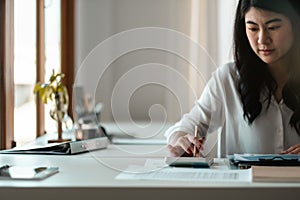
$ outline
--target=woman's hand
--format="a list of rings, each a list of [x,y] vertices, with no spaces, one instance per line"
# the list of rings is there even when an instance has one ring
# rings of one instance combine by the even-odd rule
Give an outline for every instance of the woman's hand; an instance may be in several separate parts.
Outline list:
[[[298,145],[295,145],[286,150],[285,150],[280,153],[285,154],[300,154],[300,144],[296,144]]]
[[[170,141],[168,147],[168,149],[171,154],[171,156],[178,157],[182,156],[186,157],[190,157],[193,156],[194,147],[196,147],[196,155],[197,157],[202,156],[201,152],[199,151],[203,149],[203,145],[205,141],[205,137],[203,137],[199,139],[196,137],[195,137],[192,135],[182,132],[176,132],[171,136]]]

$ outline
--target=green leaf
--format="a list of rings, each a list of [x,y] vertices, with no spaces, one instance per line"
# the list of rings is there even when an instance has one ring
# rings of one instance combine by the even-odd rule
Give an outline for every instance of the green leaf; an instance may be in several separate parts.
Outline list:
[[[37,83],[35,86],[33,91],[35,95],[37,92],[40,92],[38,91],[42,88],[41,87],[40,83]]]
[[[52,73],[49,79],[49,82],[41,84],[42,83],[36,83],[36,84],[33,91],[36,95],[37,92],[40,99],[41,99],[43,103],[47,104],[49,100],[53,101],[54,99],[53,94],[57,92],[62,92],[63,94],[63,98],[66,104],[69,100],[68,93],[66,86],[62,83],[62,78],[66,75],[62,73],[57,73],[56,75],[54,70],[53,68]]]
[[[50,80],[49,78],[50,83],[54,82],[56,80],[56,76],[55,75],[51,75]]]
[[[39,91],[39,96],[43,103],[47,104],[47,99],[45,91],[45,88],[41,88]]]

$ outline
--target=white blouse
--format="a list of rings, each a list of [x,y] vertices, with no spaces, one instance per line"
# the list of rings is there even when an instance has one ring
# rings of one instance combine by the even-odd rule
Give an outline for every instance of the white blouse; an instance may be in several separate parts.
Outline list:
[[[195,125],[199,125],[199,132],[200,136],[204,136],[219,129],[221,136],[220,151],[222,157],[236,153],[279,153],[296,144],[300,143],[300,136],[293,127],[289,124],[293,111],[286,106],[282,100],[279,104],[273,96],[269,107],[267,108],[268,101],[262,101],[262,111],[250,126],[243,117],[243,112],[241,100],[238,92],[237,85],[238,73],[233,63],[228,63],[215,71],[204,90],[200,98],[196,101],[195,105],[190,112],[184,115],[181,120],[167,130],[165,134],[167,141],[174,132],[178,131],[182,131],[193,135]],[[262,93],[261,99],[267,99]]]

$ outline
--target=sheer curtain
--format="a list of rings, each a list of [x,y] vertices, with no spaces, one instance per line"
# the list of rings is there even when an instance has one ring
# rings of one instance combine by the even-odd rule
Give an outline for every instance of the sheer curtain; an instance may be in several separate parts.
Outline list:
[[[95,96],[95,102],[104,102],[104,109],[101,117],[103,121],[115,121],[115,117],[111,109],[116,108],[119,120],[148,120],[152,117],[158,121],[164,120],[162,115],[167,115],[167,122],[174,122],[180,119],[183,114],[189,111],[199,97],[211,74],[219,65],[231,60],[230,54],[231,42],[229,38],[232,32],[233,14],[236,0],[193,0],[189,1],[175,0],[128,0],[124,1],[114,0],[77,0],[77,13],[81,13],[76,18],[76,66],[77,72],[75,85],[83,85],[85,90]],[[136,84],[132,91],[128,91],[131,86],[126,84]],[[118,90],[119,86],[123,86],[122,90]],[[129,79],[125,83],[125,78]]]
[[[237,0],[224,1],[222,0],[192,0],[190,5],[188,35],[190,39],[191,43],[189,43],[189,60],[186,69],[183,73],[186,77],[190,86],[186,98],[181,99],[183,105],[187,105],[182,110],[181,115],[188,111],[193,106],[195,102],[200,96],[207,82],[211,76],[211,73],[216,70],[216,68],[228,62],[232,62],[232,36],[235,7],[237,3]],[[178,109],[175,104],[168,104],[172,101],[168,98],[166,103],[171,121],[175,121],[179,119],[179,116],[174,115],[174,109]],[[179,84],[178,87],[182,87]]]
[[[194,103],[201,94],[207,82],[211,76],[211,73],[218,67],[228,62],[232,62],[232,44],[233,26],[235,7],[237,3],[237,0],[226,1],[218,0],[212,0],[208,1],[202,0],[192,0],[191,17],[190,37],[198,43],[200,47],[200,52],[192,48],[190,54],[192,61],[194,56],[196,57],[196,64],[198,67],[198,73],[193,67],[189,67],[189,80],[192,86],[195,88],[196,94],[190,93],[189,98],[189,103],[192,108]],[[221,136],[222,126],[215,129],[210,129],[209,134],[207,136],[204,148],[205,153],[212,157],[220,157],[221,155],[220,151],[221,147]]]

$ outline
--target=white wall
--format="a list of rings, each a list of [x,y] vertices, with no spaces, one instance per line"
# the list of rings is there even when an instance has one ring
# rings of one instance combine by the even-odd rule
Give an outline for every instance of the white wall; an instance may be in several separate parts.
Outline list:
[[[111,63],[102,63],[105,59],[102,55],[110,56],[115,55],[118,50],[131,45],[130,41],[123,41],[123,43],[108,43],[112,37],[116,40],[122,38],[122,32],[137,28],[150,27],[159,27],[174,30],[189,36],[191,32],[191,19],[192,1],[174,0],[76,0],[76,84],[82,84],[87,92],[95,96],[96,101],[100,101],[104,103],[105,107],[102,117],[102,121],[109,121],[113,120],[111,108],[111,96],[117,85],[122,78],[129,76],[137,66],[148,64],[147,69],[157,69],[155,64],[149,66],[149,63],[158,63],[169,67],[176,70],[179,74],[187,79],[186,85],[179,85],[178,79],[174,79],[174,74],[167,71],[161,70],[153,74],[147,70],[130,79],[131,81],[160,80],[168,84],[172,84],[178,90],[171,90],[158,84],[139,84],[129,98],[118,98],[116,101],[120,119],[125,120],[131,117],[135,120],[149,120],[148,112],[151,106],[158,104],[165,108],[168,121],[175,121],[179,119],[183,113],[188,111],[191,107],[190,102],[189,74],[187,68],[190,68],[190,64],[183,58],[170,52],[148,48],[140,49],[135,51],[132,49],[125,54],[114,57]],[[229,38],[231,34],[232,24],[233,19],[232,12],[234,6],[235,0],[231,0],[233,4],[220,0],[199,0],[201,5],[206,5],[205,9],[209,11],[207,16],[209,16],[208,23],[203,27],[199,26],[199,34],[206,35],[206,39],[198,41],[207,50],[214,61],[218,65],[225,62],[230,59],[230,52],[231,44]],[[154,106],[151,111],[152,117],[158,120],[162,120],[163,112],[160,106]],[[165,38],[169,46],[176,45],[180,46],[179,42],[168,37]],[[129,97],[125,88],[119,96]],[[112,47],[102,48],[106,43],[112,44]],[[92,56],[96,53],[102,52],[101,56]],[[131,116],[128,116],[124,107],[128,109]],[[88,67],[92,68],[92,70],[81,70]],[[136,38],[136,40],[141,41],[146,38]],[[182,109],[178,109],[181,102]],[[146,34],[141,37],[150,37]],[[118,37],[114,38],[116,33]],[[99,78],[100,71],[102,74]],[[176,100],[177,95],[179,99]]]
[[[220,65],[221,65],[233,60],[232,53],[233,41],[232,43],[233,35],[233,23],[235,15],[235,9],[237,5],[238,1],[239,0],[218,0],[218,11],[217,9],[218,15],[218,31],[219,29],[218,36],[218,61]]]

